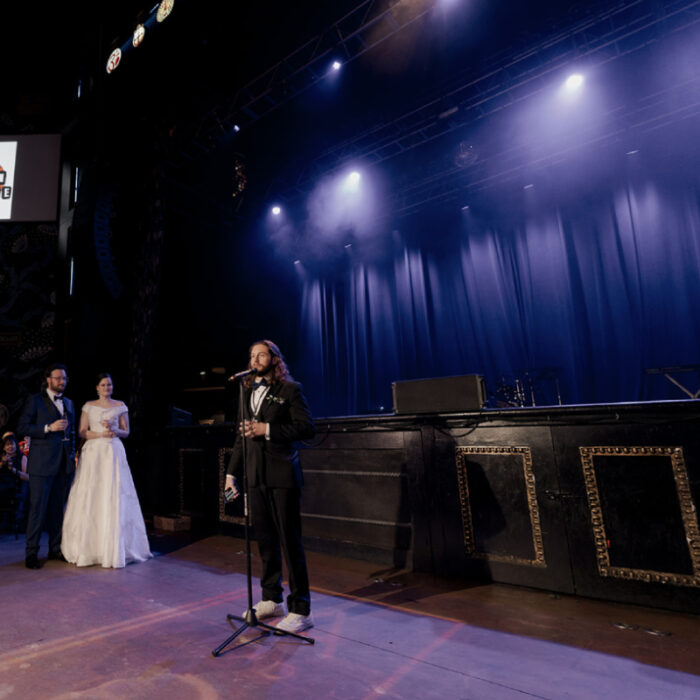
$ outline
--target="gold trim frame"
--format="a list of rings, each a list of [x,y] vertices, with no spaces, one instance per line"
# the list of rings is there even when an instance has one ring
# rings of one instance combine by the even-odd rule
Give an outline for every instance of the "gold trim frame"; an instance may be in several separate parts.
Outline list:
[[[219,521],[237,524],[244,524],[246,518],[227,515],[225,509],[226,503],[223,496],[226,472],[226,464],[233,450],[232,446],[218,449],[219,482],[218,509]]]
[[[465,549],[470,556],[496,562],[546,568],[539,510],[537,499],[531,452],[530,447],[496,446],[469,446],[465,447],[456,447],[456,458],[458,482],[464,533]],[[476,551],[467,473],[467,455],[519,455],[521,459],[532,534],[534,559],[527,559],[510,555],[492,554]]]
[[[696,509],[690,489],[689,480],[682,447],[624,446],[592,446],[579,448],[592,525],[598,570],[601,576],[655,583],[700,587],[700,532],[696,515]],[[669,458],[679,500],[681,515],[693,570],[693,575],[671,573],[625,567],[617,567],[611,566],[599,491],[593,463],[594,456],[665,456]]]
[[[206,451],[202,448],[178,448],[179,472],[179,493],[180,513],[190,513],[193,511],[185,511],[184,502],[184,462],[183,457],[185,453],[203,453]]]

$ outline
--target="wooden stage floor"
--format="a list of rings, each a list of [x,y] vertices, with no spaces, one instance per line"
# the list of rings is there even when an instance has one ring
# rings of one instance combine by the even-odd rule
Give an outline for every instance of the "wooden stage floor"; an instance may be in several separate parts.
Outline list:
[[[309,553],[315,628],[308,633],[317,640],[314,646],[272,635],[215,657],[210,653],[232,633],[225,614],[241,614],[247,604],[242,541],[228,537],[180,538],[150,533],[155,559],[117,571],[47,561],[38,572],[24,568],[24,538],[0,535],[0,699],[17,698],[208,700],[218,698],[346,699],[428,698],[478,700],[613,698],[700,700],[700,617],[575,598],[497,584],[485,585],[418,575],[333,556]]]

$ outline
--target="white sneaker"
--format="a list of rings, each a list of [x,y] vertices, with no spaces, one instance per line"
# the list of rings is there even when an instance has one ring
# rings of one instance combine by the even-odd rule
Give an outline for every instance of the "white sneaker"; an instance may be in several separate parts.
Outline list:
[[[304,615],[290,612],[276,625],[276,629],[297,634],[314,626],[312,614]]]
[[[263,619],[283,616],[286,612],[286,607],[284,602],[276,603],[270,600],[263,600],[265,601],[260,601],[253,606],[256,614],[257,619]],[[246,610],[242,616],[245,620],[248,611]]]

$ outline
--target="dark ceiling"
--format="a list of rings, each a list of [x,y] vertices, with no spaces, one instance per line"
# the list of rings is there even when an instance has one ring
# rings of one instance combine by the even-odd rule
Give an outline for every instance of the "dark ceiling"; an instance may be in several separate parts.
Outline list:
[[[76,82],[82,79],[84,92],[103,90],[107,104],[121,103],[125,119],[147,111],[156,113],[191,137],[209,110],[224,108],[242,87],[310,41],[319,40],[325,49],[335,41],[334,55],[353,60],[352,75],[345,77],[341,95],[335,94],[324,129],[314,128],[319,147],[326,148],[378,119],[388,120],[427,94],[434,94],[455,72],[476,74],[484,58],[527,45],[559,24],[593,8],[597,3],[492,1],[478,5],[457,0],[421,0],[305,2],[202,3],[191,0],[176,0],[174,12],[111,77],[103,69],[110,51],[129,37],[135,25],[153,9],[139,2],[51,4],[38,15],[30,4],[23,4],[10,24],[14,30],[4,43],[3,51],[12,68],[3,78],[2,130],[63,130],[74,115]],[[375,31],[384,35],[391,21],[399,28],[407,19],[418,18],[364,54],[352,40],[343,45],[337,30],[365,24],[390,8],[392,17]],[[293,80],[289,82],[289,97],[296,92]],[[363,39],[378,37],[369,32]]]
[[[650,118],[669,122],[698,89],[697,70],[675,95],[664,95],[641,79],[644,54],[663,40],[680,45],[690,37],[700,3],[689,0],[626,0],[582,2],[539,0],[525,3],[508,0],[354,0],[236,3],[176,0],[171,17],[148,34],[143,46],[131,52],[112,76],[105,73],[106,58],[154,8],[139,2],[51,4],[39,14],[26,3],[8,25],[14,29],[3,45],[5,66],[0,131],[76,131],[100,132],[88,151],[108,162],[111,150],[118,159],[135,137],[151,139],[157,133],[166,138],[170,176],[178,186],[192,185],[217,172],[222,197],[230,197],[238,162],[244,163],[248,201],[274,193],[286,201],[305,194],[318,176],[355,157],[373,163],[393,160],[397,176],[394,209],[403,211],[416,202],[430,201],[444,189],[439,172],[463,185],[485,180],[490,173],[472,172],[470,160],[494,161],[493,145],[485,137],[456,169],[454,159],[472,144],[459,133],[477,133],[481,121],[532,94],[560,70],[579,60],[595,67],[619,65],[618,74],[633,76],[620,91],[616,129],[629,133]],[[323,76],[329,61],[336,56],[346,63],[334,83]],[[523,167],[528,154],[501,154],[505,168]],[[631,112],[655,97],[656,105],[644,104],[645,114]],[[417,169],[408,182],[400,182],[401,175]],[[83,97],[75,99],[79,80]]]

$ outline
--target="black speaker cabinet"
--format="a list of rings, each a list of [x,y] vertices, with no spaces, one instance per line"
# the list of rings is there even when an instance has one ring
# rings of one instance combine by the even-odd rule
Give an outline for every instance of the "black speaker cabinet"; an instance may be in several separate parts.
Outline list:
[[[449,377],[429,378],[416,380],[398,381],[392,384],[394,410],[395,414],[442,413],[477,411],[482,409],[486,401],[486,394],[483,375],[462,375]]]

